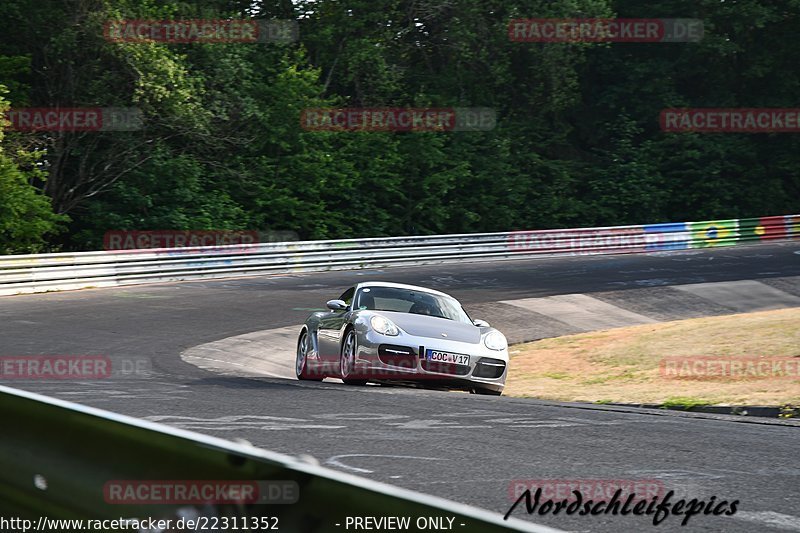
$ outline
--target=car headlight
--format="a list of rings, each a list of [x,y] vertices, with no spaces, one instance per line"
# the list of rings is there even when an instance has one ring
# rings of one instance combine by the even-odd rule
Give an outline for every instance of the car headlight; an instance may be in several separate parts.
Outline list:
[[[507,341],[504,335],[497,331],[493,331],[485,336],[484,343],[488,349],[500,351],[507,349],[508,346]]]
[[[371,317],[370,321],[372,329],[378,333],[385,335],[394,336],[399,335],[399,330],[395,324],[388,319],[379,315],[375,315]]]

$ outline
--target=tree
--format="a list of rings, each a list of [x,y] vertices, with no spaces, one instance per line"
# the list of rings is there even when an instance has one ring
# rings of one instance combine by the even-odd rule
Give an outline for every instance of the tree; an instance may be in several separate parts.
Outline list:
[[[19,150],[11,156],[5,153],[2,141],[4,137],[3,128],[0,128],[0,254],[27,253],[36,253],[46,248],[46,237],[59,231],[61,223],[68,219],[63,216],[58,216],[53,213],[49,200],[31,182],[44,180],[44,174],[37,166],[41,154]],[[2,97],[8,90],[0,84],[0,116],[4,116],[10,104]]]

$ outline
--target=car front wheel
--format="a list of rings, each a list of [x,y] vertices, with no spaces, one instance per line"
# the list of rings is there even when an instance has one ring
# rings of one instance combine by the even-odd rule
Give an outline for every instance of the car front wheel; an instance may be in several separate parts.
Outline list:
[[[308,356],[310,340],[308,333],[304,331],[302,332],[298,340],[296,358],[296,375],[299,380],[303,380],[322,381],[322,377],[312,376],[308,369]]]
[[[367,380],[354,378],[355,372],[355,364],[357,349],[357,339],[356,332],[352,329],[347,332],[340,354],[340,375],[343,382],[349,385],[362,385],[366,384]]]

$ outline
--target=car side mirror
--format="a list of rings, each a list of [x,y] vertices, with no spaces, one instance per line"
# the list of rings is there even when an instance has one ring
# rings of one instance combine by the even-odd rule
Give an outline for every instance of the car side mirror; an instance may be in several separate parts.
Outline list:
[[[474,320],[473,323],[475,326],[480,327],[490,327],[489,323],[483,320]]]
[[[331,300],[326,303],[327,308],[333,311],[341,311],[347,309],[347,304],[342,300]]]

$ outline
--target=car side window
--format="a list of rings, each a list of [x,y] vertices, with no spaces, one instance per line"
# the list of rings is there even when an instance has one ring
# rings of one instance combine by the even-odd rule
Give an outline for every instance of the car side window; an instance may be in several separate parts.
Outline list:
[[[344,301],[348,307],[351,307],[355,289],[354,287],[351,287],[340,296],[339,299]]]

